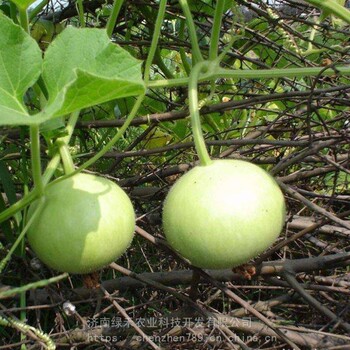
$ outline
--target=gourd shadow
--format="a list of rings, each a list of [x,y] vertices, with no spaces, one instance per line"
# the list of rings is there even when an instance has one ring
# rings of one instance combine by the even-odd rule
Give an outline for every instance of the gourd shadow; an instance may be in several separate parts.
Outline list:
[[[30,227],[28,234],[28,238],[30,245],[39,258],[47,265],[55,270],[73,273],[88,273],[100,268],[114,260],[120,252],[121,248],[129,244],[124,237],[115,232],[128,226],[123,212],[117,209],[127,197],[123,190],[109,180],[86,174],[79,174],[48,187],[45,193],[45,204],[40,214]],[[29,216],[33,210],[31,206]]]

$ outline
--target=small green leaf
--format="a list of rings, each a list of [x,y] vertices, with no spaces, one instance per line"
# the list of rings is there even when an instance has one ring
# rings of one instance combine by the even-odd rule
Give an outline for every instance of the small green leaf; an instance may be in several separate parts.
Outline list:
[[[41,52],[37,44],[22,28],[15,24],[7,17],[0,12],[0,117],[0,125],[20,125],[27,124],[30,117],[23,102],[23,97],[28,88],[34,84],[40,74],[42,61],[41,56]]]
[[[84,108],[114,99],[137,95],[144,92],[145,88],[141,73],[141,61],[134,58],[125,50],[110,42],[105,30],[87,28],[81,29],[69,27],[59,34],[46,51],[43,67],[43,78],[49,94],[49,100],[45,109],[39,118],[41,120],[63,115]]]

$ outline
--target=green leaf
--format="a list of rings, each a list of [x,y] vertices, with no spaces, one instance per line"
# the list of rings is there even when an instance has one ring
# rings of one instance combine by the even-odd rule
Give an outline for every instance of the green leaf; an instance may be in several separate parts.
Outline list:
[[[43,78],[49,94],[49,101],[43,112],[38,118],[42,120],[64,115],[80,109],[88,107],[114,99],[137,95],[143,93],[145,88],[141,73],[141,61],[134,58],[125,50],[110,42],[105,30],[86,28],[81,29],[69,27],[59,34],[46,51],[43,66]]]
[[[7,17],[0,12],[0,125],[16,125],[27,124],[29,119],[29,114],[23,102],[23,97],[28,88],[34,84],[40,74],[42,61],[41,56],[41,52],[37,44],[22,28],[15,24]]]

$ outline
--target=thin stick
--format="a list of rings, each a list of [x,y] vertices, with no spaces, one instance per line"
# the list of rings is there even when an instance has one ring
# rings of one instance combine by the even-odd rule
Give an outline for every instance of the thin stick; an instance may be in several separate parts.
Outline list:
[[[350,223],[347,221],[341,219],[332,214],[323,208],[313,203],[289,186],[285,185],[282,181],[277,180],[278,183],[283,190],[294,198],[298,200],[308,207],[310,209],[326,217],[330,220],[336,223],[345,228],[350,229]]]
[[[350,324],[346,322],[339,317],[330,310],[323,305],[316,299],[303,289],[294,276],[294,273],[290,271],[286,271],[283,275],[285,279],[288,283],[309,305],[313,307],[332,321],[337,324],[341,327],[348,332],[350,332]]]
[[[136,332],[140,334],[145,341],[154,349],[157,350],[161,350],[161,348],[156,345],[148,336],[148,335],[144,333],[130,317],[125,310],[108,292],[103,286],[99,286],[103,292],[105,296],[115,307],[128,322],[135,330]]]

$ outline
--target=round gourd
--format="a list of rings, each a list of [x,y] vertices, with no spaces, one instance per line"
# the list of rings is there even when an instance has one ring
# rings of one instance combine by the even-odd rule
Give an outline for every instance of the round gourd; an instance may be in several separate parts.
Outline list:
[[[45,188],[45,203],[43,209],[28,231],[28,240],[33,250],[44,263],[53,269],[64,272],[85,274],[98,270],[121,256],[131,244],[135,226],[135,215],[131,201],[125,192],[116,184],[104,178],[86,174],[78,174]],[[35,203],[29,208],[29,217],[32,215],[37,204]]]
[[[270,246],[276,240],[282,229],[285,219],[285,204],[284,197],[277,183],[269,174],[259,167],[248,162],[237,160],[217,160],[206,166],[197,166],[181,177],[171,189],[166,198],[163,209],[163,223],[165,236],[170,245],[195,266],[203,268],[216,269],[231,268],[247,262]]]

